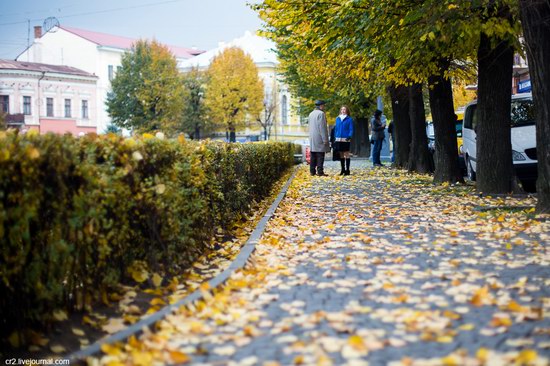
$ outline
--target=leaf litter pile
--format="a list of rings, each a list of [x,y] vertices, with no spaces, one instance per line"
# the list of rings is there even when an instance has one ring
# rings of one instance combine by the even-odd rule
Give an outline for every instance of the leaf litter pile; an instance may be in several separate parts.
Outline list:
[[[310,177],[305,167],[301,168],[244,270],[237,271],[222,288],[211,289],[201,286],[205,299],[180,309],[137,337],[132,336],[127,342],[102,346],[102,356],[88,360],[88,364],[115,365],[191,364],[196,365],[473,365],[548,365],[550,358],[550,219],[534,215],[535,198],[479,198],[470,186],[433,186],[429,176],[412,175],[386,168],[372,169],[355,165],[351,176],[335,176],[335,169],[329,168],[330,177]],[[509,207],[527,207],[510,211]]]

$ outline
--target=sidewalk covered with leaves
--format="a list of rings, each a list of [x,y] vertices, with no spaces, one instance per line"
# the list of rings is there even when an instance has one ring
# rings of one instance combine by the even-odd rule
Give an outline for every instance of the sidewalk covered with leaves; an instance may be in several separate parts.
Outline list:
[[[548,252],[550,225],[549,217],[534,216],[535,198],[501,198],[479,197],[470,186],[433,186],[429,176],[411,175],[388,168],[372,169],[364,162],[352,161],[352,176],[338,177],[336,167],[329,164],[329,177],[312,177],[302,166],[245,270],[236,272],[223,288],[204,289],[205,300],[181,309],[138,337],[131,337],[127,343],[102,346],[103,356],[89,361],[93,364],[129,364],[292,365],[511,365],[547,365],[550,357],[550,256]]]

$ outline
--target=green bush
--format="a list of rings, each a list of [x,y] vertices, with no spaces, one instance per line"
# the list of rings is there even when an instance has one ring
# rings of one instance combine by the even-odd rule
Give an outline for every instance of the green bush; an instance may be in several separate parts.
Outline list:
[[[207,249],[215,230],[230,226],[250,209],[252,203],[266,197],[273,185],[292,164],[293,146],[285,143],[230,144],[214,142],[188,142],[181,140],[161,140],[148,135],[138,139],[125,139],[117,135],[89,136],[77,139],[70,136],[26,134],[22,135],[12,132],[0,132],[0,294],[0,331],[3,336],[26,326],[49,323],[55,311],[89,308],[120,283],[130,281],[137,266],[144,266],[154,273],[179,273]]]

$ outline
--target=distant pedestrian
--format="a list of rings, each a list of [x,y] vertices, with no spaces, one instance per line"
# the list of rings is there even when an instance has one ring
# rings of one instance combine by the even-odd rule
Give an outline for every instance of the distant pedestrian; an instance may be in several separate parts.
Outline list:
[[[388,133],[389,133],[392,144],[391,163],[395,162],[395,128],[393,120],[389,122],[388,129]]]
[[[339,152],[340,156],[341,170],[340,175],[350,175],[351,140],[353,135],[353,120],[347,106],[342,106],[340,110],[340,115],[336,119],[334,130],[335,136],[334,151]]]
[[[310,149],[311,153],[310,170],[311,175],[325,176],[323,164],[324,166],[325,153],[330,151],[328,128],[324,110],[326,102],[322,100],[315,100],[315,109],[310,114],[308,118],[309,128]]]
[[[380,158],[380,154],[385,136],[384,132],[386,125],[381,121],[382,111],[376,110],[372,119],[371,118],[372,140],[374,144],[372,154],[373,166],[382,166]]]

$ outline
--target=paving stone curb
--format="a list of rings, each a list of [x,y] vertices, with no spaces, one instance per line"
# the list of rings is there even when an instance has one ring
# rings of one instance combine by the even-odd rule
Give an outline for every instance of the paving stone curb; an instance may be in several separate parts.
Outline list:
[[[173,311],[189,303],[202,299],[203,297],[201,290],[197,290],[173,304],[168,305],[156,312],[144,318],[121,331],[100,339],[91,345],[68,356],[71,361],[78,361],[100,352],[102,344],[110,344],[128,339],[130,336],[139,334],[146,328],[159,321]],[[276,198],[253,231],[250,236],[233,261],[224,271],[207,282],[211,289],[215,288],[222,284],[237,270],[244,267],[263,233],[268,222],[274,214],[280,203],[286,195],[287,191],[297,172],[297,167],[295,167],[291,175]]]

